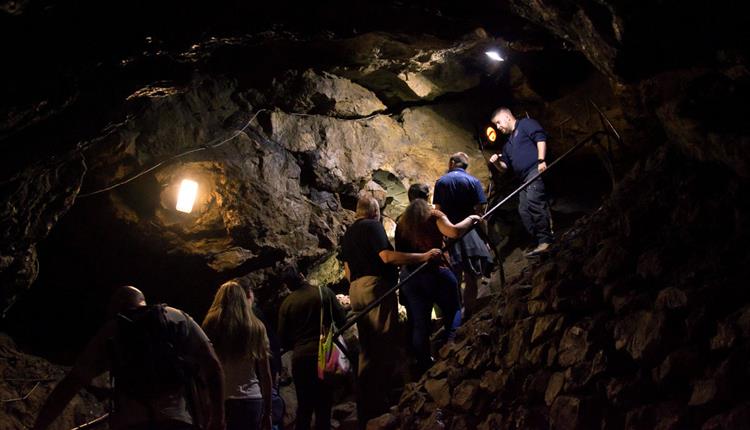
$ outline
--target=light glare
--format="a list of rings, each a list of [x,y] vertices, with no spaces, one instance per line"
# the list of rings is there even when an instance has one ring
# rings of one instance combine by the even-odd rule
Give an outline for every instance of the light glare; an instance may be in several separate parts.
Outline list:
[[[188,179],[184,179],[181,183],[178,195],[176,210],[182,212],[187,213],[191,212],[197,195],[198,183],[194,181]]]
[[[485,54],[491,59],[499,62],[504,60],[497,51],[486,51]]]

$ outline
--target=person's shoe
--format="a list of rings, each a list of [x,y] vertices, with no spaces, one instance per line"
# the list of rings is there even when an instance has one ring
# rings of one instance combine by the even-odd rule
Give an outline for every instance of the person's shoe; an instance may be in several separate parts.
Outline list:
[[[525,254],[526,257],[530,257],[538,255],[543,253],[548,252],[550,245],[549,243],[541,243],[535,248],[529,252]]]

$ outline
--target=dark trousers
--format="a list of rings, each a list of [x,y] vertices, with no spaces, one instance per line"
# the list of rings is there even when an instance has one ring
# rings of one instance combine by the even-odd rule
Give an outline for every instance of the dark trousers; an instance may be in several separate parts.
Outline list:
[[[407,311],[409,322],[411,345],[416,358],[420,374],[432,365],[430,350],[431,316],[433,305],[437,304],[443,314],[442,318],[446,340],[452,338],[455,332],[454,322],[455,316],[459,309],[458,281],[450,269],[443,267],[438,268],[427,268],[416,274],[403,286],[401,292]]]
[[[263,399],[226,399],[225,404],[226,430],[249,430],[260,429],[260,426],[263,413]]]
[[[544,185],[542,178],[538,178],[527,187],[519,193],[519,205],[518,210],[524,226],[529,233],[534,237],[538,244],[545,243],[553,243],[553,237],[551,227],[550,211]],[[535,168],[522,179],[525,182],[538,172]]]
[[[294,357],[292,361],[292,374],[295,385],[298,405],[295,430],[306,430],[310,429],[313,412],[315,413],[315,430],[330,430],[330,425],[332,401],[332,387],[317,377],[317,357],[313,356],[306,357]]]
[[[390,405],[399,399],[389,399],[389,391],[397,377],[398,343],[397,331],[398,321],[398,305],[396,296],[391,294],[357,323],[360,345],[359,363],[357,381],[357,399],[358,421],[360,428],[364,429],[368,420],[379,416],[387,412]],[[377,298],[382,296],[394,284],[378,277],[364,276],[350,283],[350,298],[353,311],[359,312]]]

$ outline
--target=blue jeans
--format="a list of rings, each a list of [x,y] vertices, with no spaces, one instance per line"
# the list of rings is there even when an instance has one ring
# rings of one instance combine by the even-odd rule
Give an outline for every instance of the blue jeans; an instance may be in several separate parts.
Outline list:
[[[451,339],[455,334],[456,324],[456,316],[459,311],[459,297],[457,280],[454,274],[448,267],[427,267],[412,277],[402,288],[403,302],[407,310],[410,329],[411,345],[416,357],[418,368],[421,373],[431,366],[432,362],[430,351],[431,317],[433,305],[437,304],[443,314],[442,319],[445,332],[445,340]]]

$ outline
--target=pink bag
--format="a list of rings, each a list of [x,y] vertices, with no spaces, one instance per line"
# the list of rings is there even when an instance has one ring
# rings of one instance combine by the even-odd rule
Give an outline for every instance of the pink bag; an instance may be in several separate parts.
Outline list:
[[[333,340],[336,329],[333,319],[332,304],[329,299],[328,305],[331,318],[331,325],[326,332],[323,322],[324,320],[324,304],[322,291],[319,287],[321,302],[320,327],[320,338],[319,342],[317,370],[319,379],[324,380],[328,379],[334,376],[339,376],[349,374],[351,367],[349,360]],[[345,346],[343,336],[339,335],[338,342]]]

